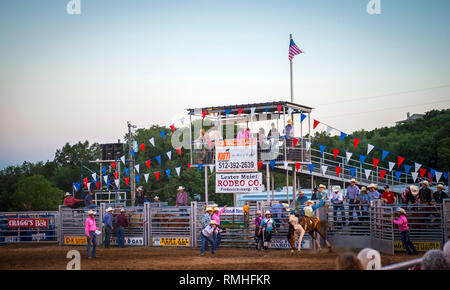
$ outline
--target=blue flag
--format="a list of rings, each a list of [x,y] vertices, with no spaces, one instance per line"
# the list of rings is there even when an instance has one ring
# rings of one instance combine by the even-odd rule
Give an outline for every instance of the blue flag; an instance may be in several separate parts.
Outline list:
[[[396,182],[397,181],[398,181],[400,177],[402,172],[400,171],[395,171]]]
[[[444,172],[443,175],[444,173],[444,177],[447,181],[448,177],[448,172]]]
[[[138,184],[139,184],[140,178],[140,176],[138,175],[135,176],[136,182]]]
[[[170,179],[171,169],[169,169],[165,171],[169,179]]]
[[[225,112],[227,118],[229,114],[231,110],[231,109],[226,109]]]
[[[431,168],[430,169],[430,173],[431,179],[435,176],[436,170]]]
[[[265,112],[268,113],[268,108],[267,109],[266,107]]]
[[[346,133],[342,132],[341,131],[340,138],[340,142],[342,142],[347,135]]]
[[[309,166],[309,170],[311,174],[312,173],[314,169],[314,164],[310,163],[312,164],[307,165]]]
[[[362,167],[363,165],[363,164],[366,158],[366,156],[360,155],[360,161]]]
[[[161,165],[161,156],[157,156],[154,158],[156,158],[160,165]]]
[[[355,177],[356,169],[357,168],[351,167],[349,168],[351,176],[353,179]]]
[[[102,169],[103,175],[107,175],[107,172],[106,167],[103,167]]]
[[[387,156],[389,153],[388,151],[382,150],[382,160],[384,160]]]
[[[162,135],[163,140],[165,140],[165,134],[164,130],[160,132],[161,137]]]
[[[198,168],[199,172],[201,172],[203,165],[204,164],[198,164]]]
[[[404,165],[405,173],[407,176],[409,172],[411,168],[412,167],[408,165]]]
[[[135,152],[132,148],[131,150],[131,154],[133,158],[134,160],[135,158]]]
[[[125,173],[128,177],[129,175],[129,168],[125,168]]]
[[[272,170],[274,169],[275,164],[275,160],[271,160],[273,161],[270,161],[270,165]]]
[[[109,189],[110,181],[108,177],[106,185],[107,189]]]
[[[320,145],[320,154],[323,155],[324,153],[324,149],[325,151],[326,146],[322,145]]]
[[[308,116],[305,114],[301,113],[301,122],[303,122],[303,120]]]
[[[75,188],[77,192],[79,191],[80,187],[80,183],[76,182],[77,183],[74,183]]]

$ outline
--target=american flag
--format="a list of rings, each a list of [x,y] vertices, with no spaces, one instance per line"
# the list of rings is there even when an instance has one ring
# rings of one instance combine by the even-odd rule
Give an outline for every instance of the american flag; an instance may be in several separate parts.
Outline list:
[[[294,42],[291,38],[289,48],[289,60],[292,60],[294,56],[298,54],[303,53]]]

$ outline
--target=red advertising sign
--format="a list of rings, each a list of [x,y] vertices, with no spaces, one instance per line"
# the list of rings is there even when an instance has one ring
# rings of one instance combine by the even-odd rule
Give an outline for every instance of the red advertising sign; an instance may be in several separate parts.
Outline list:
[[[28,218],[20,218],[16,219],[8,219],[8,227],[48,227],[48,219]]]

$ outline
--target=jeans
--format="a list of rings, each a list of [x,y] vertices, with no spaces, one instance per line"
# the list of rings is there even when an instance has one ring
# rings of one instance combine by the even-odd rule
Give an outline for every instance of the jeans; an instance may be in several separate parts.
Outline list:
[[[344,225],[345,221],[345,213],[341,210],[343,209],[343,205],[341,204],[333,204],[333,219],[335,224],[338,225]],[[341,215],[341,223],[337,223],[338,217],[337,219],[339,211]]]
[[[124,246],[124,227],[120,226],[118,227],[117,228],[117,241],[118,247],[123,248]]]
[[[215,246],[215,234],[213,234],[213,237],[207,237],[202,234],[204,233],[201,233],[201,252],[199,253],[203,254],[207,248],[209,242],[211,245],[211,253],[214,254]]]
[[[91,245],[92,242],[92,257],[96,257],[96,237],[95,232],[91,231],[89,233],[89,238],[87,240],[87,257],[89,258],[90,251]]]
[[[358,209],[359,200],[350,199],[349,202],[349,221],[353,221],[353,215],[355,212],[357,217],[356,220],[358,220],[360,216],[360,213]]]
[[[220,245],[221,241],[221,232],[219,232],[216,237],[215,242],[215,249],[218,249]]]
[[[105,227],[105,237],[104,244],[105,248],[109,248],[110,244],[110,240],[111,232],[112,229],[110,227],[106,226]]]
[[[410,256],[411,255],[414,253],[416,256],[418,253],[415,247],[411,241],[410,238],[410,234],[409,230],[404,230],[406,231],[402,231],[401,234],[402,243],[404,247]]]

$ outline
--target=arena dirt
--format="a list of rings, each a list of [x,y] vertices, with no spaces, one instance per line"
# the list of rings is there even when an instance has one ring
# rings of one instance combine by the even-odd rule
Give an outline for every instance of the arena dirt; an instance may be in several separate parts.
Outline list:
[[[251,249],[223,248],[219,249],[213,257],[209,252],[200,257],[199,249],[185,248],[162,248],[140,247],[129,247],[121,249],[113,247],[108,249],[98,248],[97,252],[98,258],[94,259],[85,258],[86,247],[72,247],[52,245],[8,245],[0,247],[0,269],[25,270],[41,269],[46,270],[64,270],[69,259],[65,259],[68,251],[74,249],[79,251],[81,255],[81,270],[149,270],[153,269],[164,270],[204,270],[208,269],[227,270],[324,270],[335,269],[335,260],[338,254],[337,252],[330,253],[326,250],[319,252],[306,251],[299,254],[290,255],[289,250],[272,250],[268,253],[261,253]],[[382,255],[382,264],[387,265],[411,259],[407,254],[398,254],[394,256]]]

